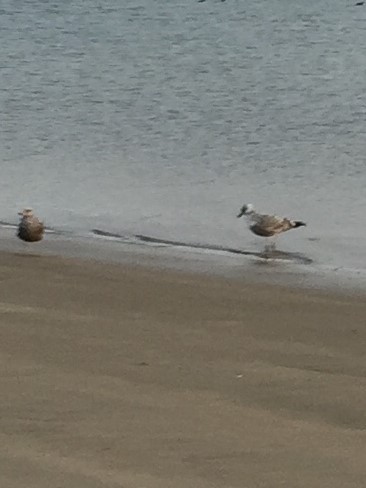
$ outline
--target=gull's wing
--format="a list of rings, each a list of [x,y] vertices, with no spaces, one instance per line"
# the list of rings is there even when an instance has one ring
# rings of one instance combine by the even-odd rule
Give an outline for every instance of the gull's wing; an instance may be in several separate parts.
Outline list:
[[[263,235],[271,235],[286,231],[290,229],[294,226],[291,220],[273,215],[258,215],[253,223],[256,230],[261,230],[263,233]]]
[[[18,228],[18,237],[26,241],[30,242],[42,240],[44,232],[44,224],[37,217],[33,216],[31,217],[23,217],[20,222]]]

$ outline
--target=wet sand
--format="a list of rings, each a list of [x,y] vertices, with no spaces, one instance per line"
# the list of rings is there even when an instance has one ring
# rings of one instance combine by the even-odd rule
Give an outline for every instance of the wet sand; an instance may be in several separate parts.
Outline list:
[[[120,487],[127,488],[286,487],[339,488],[363,486],[366,475],[366,304],[364,295],[352,296],[247,283],[221,278],[56,257],[0,253],[0,350],[1,372],[0,486],[8,488],[69,488]]]

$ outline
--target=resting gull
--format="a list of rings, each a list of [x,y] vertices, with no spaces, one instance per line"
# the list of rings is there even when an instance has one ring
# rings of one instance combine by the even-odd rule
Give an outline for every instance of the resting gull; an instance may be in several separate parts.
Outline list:
[[[298,227],[304,226],[307,224],[302,221],[296,221],[272,215],[260,214],[255,211],[252,204],[244,204],[237,216],[239,218],[243,216],[247,217],[249,228],[253,233],[259,236],[270,238],[271,237],[275,237],[279,234]],[[266,249],[275,249],[275,244],[273,241],[270,246],[266,246]]]
[[[17,214],[21,216],[18,228],[17,236],[22,240],[28,242],[35,242],[43,240],[44,230],[44,225],[33,213],[33,209],[27,208]]]

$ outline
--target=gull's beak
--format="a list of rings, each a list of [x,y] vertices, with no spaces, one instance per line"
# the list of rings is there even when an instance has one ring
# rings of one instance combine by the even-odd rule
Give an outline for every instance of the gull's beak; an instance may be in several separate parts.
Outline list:
[[[240,212],[237,216],[237,218],[239,218],[243,216],[244,214],[243,210],[242,212],[241,210]]]

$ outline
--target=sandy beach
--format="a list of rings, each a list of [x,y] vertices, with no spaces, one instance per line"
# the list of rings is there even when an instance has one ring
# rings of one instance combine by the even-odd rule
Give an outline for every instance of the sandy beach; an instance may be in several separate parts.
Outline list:
[[[366,475],[366,356],[366,304],[363,295],[352,296],[248,283],[221,278],[72,259],[2,252],[0,256],[0,350],[1,372],[0,486],[8,488],[81,488],[112,487],[135,488],[282,487],[357,488],[363,486]]]

